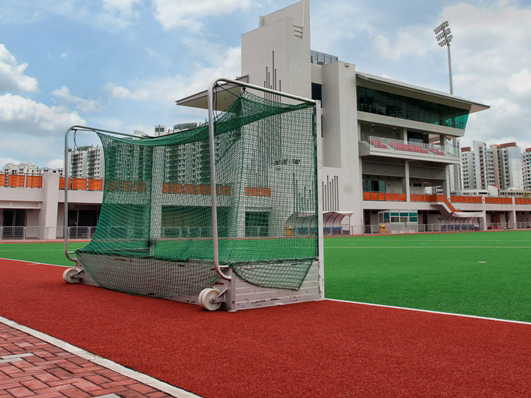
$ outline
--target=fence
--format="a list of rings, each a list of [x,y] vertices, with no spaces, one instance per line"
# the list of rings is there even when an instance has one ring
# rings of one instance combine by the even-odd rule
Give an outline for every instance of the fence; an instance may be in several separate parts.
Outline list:
[[[460,224],[443,223],[439,224],[410,224],[406,226],[402,224],[386,224],[386,234],[399,234],[418,233],[441,232],[481,231],[484,227],[479,223],[464,223]],[[351,226],[350,229],[344,229],[337,235],[355,235],[360,233],[369,234],[381,234],[380,224],[374,224],[372,225],[366,225],[362,227],[356,226]],[[527,229],[531,229],[531,222],[519,222],[515,223],[487,223],[485,230],[506,230]],[[362,232],[357,232],[361,230]]]
[[[0,174],[0,187],[7,187],[18,188],[16,187],[25,188],[42,188],[42,176],[29,175],[19,174]]]
[[[473,196],[465,195],[461,196],[451,195],[449,200],[444,195],[426,194],[410,194],[410,202],[445,202],[449,208],[452,209],[454,203],[475,203],[479,204],[483,203],[490,204],[513,204],[513,197],[500,197],[478,196]],[[370,192],[363,192],[363,201],[383,201],[406,202],[406,194],[400,193]],[[522,198],[514,197],[514,205],[531,205],[531,198]]]
[[[386,224],[386,234],[402,234],[473,231],[483,230],[482,224],[474,223],[452,224],[414,224],[408,223],[408,225],[400,224]],[[34,226],[26,227],[18,226],[10,227],[0,227],[0,240],[12,241],[29,240],[43,240],[45,236],[51,235],[60,240],[64,239],[63,226],[51,227],[38,227]],[[382,234],[380,223],[371,225],[355,226],[342,225],[344,226],[327,227],[323,229],[324,236],[344,236],[366,234]],[[176,238],[203,237],[207,238],[212,236],[212,227],[163,227],[161,238]],[[77,227],[68,227],[68,239],[90,240],[96,231],[96,226],[79,226]],[[517,230],[531,229],[531,222],[518,222],[516,223],[487,223],[485,230]],[[300,228],[285,234],[288,236],[308,234],[308,228]],[[261,231],[250,231],[249,236],[262,236]],[[134,234],[134,231],[121,231],[125,234]],[[133,227],[114,227],[118,228],[135,228]]]
[[[68,178],[68,190],[78,190],[99,191],[103,191],[103,179],[76,178]],[[65,178],[61,176],[59,183],[59,189],[64,190],[65,188]]]
[[[64,238],[64,226],[50,227],[28,226],[0,226],[0,240],[29,240],[60,239]],[[79,226],[77,227],[68,227],[68,232],[69,239],[91,239],[96,229],[96,226]]]

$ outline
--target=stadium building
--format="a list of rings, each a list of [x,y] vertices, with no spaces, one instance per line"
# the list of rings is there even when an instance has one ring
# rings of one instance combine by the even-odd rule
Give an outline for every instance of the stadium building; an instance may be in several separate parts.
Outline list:
[[[505,227],[531,221],[528,200],[451,195],[451,166],[460,164],[460,150],[452,145],[452,140],[464,136],[469,114],[488,109],[488,106],[452,95],[376,76],[357,70],[354,63],[340,61],[336,56],[311,50],[310,41],[309,1],[304,0],[269,15],[260,17],[258,28],[242,36],[241,80],[258,85],[321,101],[322,109],[322,166],[321,197],[327,231],[333,233],[367,233],[380,232],[384,223],[386,231],[424,231],[452,229],[486,228],[493,223],[501,223]],[[206,91],[177,101],[178,105],[204,107]],[[426,188],[431,188],[442,195],[426,195]]]
[[[412,232],[529,227],[531,223],[531,199],[520,197],[507,198],[478,195],[457,196],[452,194],[451,167],[459,165],[462,152],[452,144],[453,139],[464,136],[469,114],[489,109],[487,105],[423,87],[376,76],[357,70],[355,63],[340,61],[336,56],[311,50],[309,0],[303,0],[259,19],[258,28],[242,35],[241,52],[241,81],[320,101],[322,108],[322,133],[319,139],[322,169],[320,185],[320,198],[324,212],[325,234],[340,234]],[[0,209],[24,213],[15,226],[13,219],[3,217],[3,227],[24,227],[26,236],[30,227],[37,228],[36,238],[61,237],[63,206],[61,189],[65,182],[56,175],[43,175],[40,187],[29,189],[24,184],[10,185],[11,176],[0,177]],[[76,231],[88,234],[97,221],[102,185],[101,179],[89,179],[75,176],[69,183],[73,191],[69,198],[68,224]],[[176,101],[179,106],[206,108],[206,91]],[[235,96],[228,93],[235,87],[224,87],[217,95],[218,110],[224,110]],[[463,170],[463,183],[477,179]],[[470,164],[468,173],[484,170]],[[202,171],[199,165],[193,172],[202,180]],[[187,174],[171,176],[167,174],[166,179],[185,178]],[[166,133],[164,126],[159,126],[158,135]],[[470,158],[470,162],[481,161],[479,156]],[[255,208],[255,211],[267,212],[267,208]],[[191,154],[166,154],[173,156],[187,156]],[[276,187],[261,187],[269,192]],[[438,194],[426,194],[428,188]],[[281,163],[290,159],[276,159]],[[197,147],[199,152],[207,149]]]

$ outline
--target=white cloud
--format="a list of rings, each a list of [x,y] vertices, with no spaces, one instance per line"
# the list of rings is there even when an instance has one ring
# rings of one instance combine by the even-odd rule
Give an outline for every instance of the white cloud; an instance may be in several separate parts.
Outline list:
[[[64,52],[63,53],[62,52],[60,56],[62,59],[66,59],[68,57],[68,53]]]
[[[235,11],[248,9],[252,4],[252,0],[202,0],[186,1],[164,0],[152,0],[155,10],[155,17],[161,24],[165,30],[176,28],[183,28],[198,32],[203,26],[199,20],[205,17],[225,14],[229,14]]]
[[[240,74],[240,65],[241,49],[238,47],[232,47],[227,49],[214,58],[220,62],[213,62],[213,66],[208,66],[201,64],[196,64],[193,73],[188,76],[179,75],[152,79],[140,82],[133,82],[133,88],[127,88],[119,86],[113,83],[109,83],[102,89],[110,91],[113,97],[117,98],[140,101],[147,101],[149,100],[173,104],[175,100],[179,99],[198,92],[206,90],[208,85],[213,79],[223,77],[230,78],[234,78]]]
[[[2,167],[9,163],[18,164],[22,162],[18,160],[11,157],[8,157],[0,156],[0,167]]]
[[[64,159],[60,158],[62,159],[54,159],[50,160],[46,163],[46,167],[53,169],[62,168],[64,167]]]
[[[63,107],[48,106],[20,96],[9,94],[0,95],[0,132],[9,135],[11,140],[13,133],[24,133],[37,136],[44,135],[54,135],[58,133],[62,134],[69,127],[73,125],[82,125],[86,124],[85,120],[80,117],[76,112],[71,112]]]
[[[114,11],[118,11],[122,16],[126,18],[130,18],[137,15],[133,10],[134,4],[139,4],[142,0],[103,0],[103,8],[109,10]]]
[[[337,1],[332,8],[329,4],[318,3],[311,6],[311,17],[313,22],[311,26],[312,32],[312,48],[318,51],[323,51],[338,55],[346,46],[347,41],[353,42],[360,34],[371,33],[374,29],[372,22],[372,12],[368,6],[362,2],[342,1]],[[360,14],[365,17],[359,18]]]
[[[23,1],[12,1],[12,3],[5,6],[2,3],[2,13],[0,13],[0,21],[11,23],[32,23],[47,19],[52,15],[61,17],[81,24],[90,26],[110,32],[116,32],[125,29],[131,25],[131,19],[139,16],[134,10],[134,5],[141,2],[143,0],[109,0],[95,1],[73,0],[25,0]]]
[[[508,80],[507,84],[512,93],[520,97],[527,97],[527,99],[531,99],[531,71],[526,67],[520,71],[513,74]]]
[[[25,71],[28,65],[29,64],[18,64],[15,58],[6,48],[3,44],[0,44],[0,92],[5,91],[13,91],[34,92],[38,91],[37,79],[25,75]]]
[[[61,88],[52,92],[51,94],[59,98],[63,99],[66,104],[71,104],[75,105],[78,110],[85,112],[97,112],[101,111],[101,107],[98,101],[90,99],[85,99],[72,95],[67,87],[63,86]]]
[[[399,29],[392,40],[382,35],[375,36],[374,41],[375,48],[380,55],[385,59],[392,60],[396,60],[405,57],[409,57],[419,59],[424,58],[428,55],[430,48],[435,47],[432,45],[434,41],[432,29],[424,26],[410,26],[405,29]]]
[[[102,88],[104,90],[110,92],[113,98],[125,99],[137,101],[143,101],[149,99],[150,96],[148,90],[144,89],[139,89],[132,91],[126,88],[110,82]]]
[[[502,143],[508,140],[520,142],[529,141],[531,118],[531,73],[529,68],[531,33],[531,8],[518,8],[505,0],[494,3],[482,3],[484,7],[465,4],[444,8],[443,19],[449,21],[454,37],[452,44],[452,65],[454,72],[454,91],[465,97],[469,97],[492,106],[490,110],[471,116],[466,138],[482,141]]]

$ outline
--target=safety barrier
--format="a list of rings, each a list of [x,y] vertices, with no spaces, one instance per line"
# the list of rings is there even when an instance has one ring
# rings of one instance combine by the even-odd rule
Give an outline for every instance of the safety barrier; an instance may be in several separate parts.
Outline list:
[[[93,191],[103,191],[103,179],[78,178],[68,178],[68,190],[79,190],[86,191],[84,190]],[[59,189],[64,191],[65,187],[65,177],[60,177],[59,184]]]
[[[406,202],[406,194],[394,193],[367,192],[363,192],[363,200],[370,201],[389,201],[402,202]]]
[[[0,186],[4,187],[19,188],[42,188],[42,176],[27,175],[15,174],[0,174]]]

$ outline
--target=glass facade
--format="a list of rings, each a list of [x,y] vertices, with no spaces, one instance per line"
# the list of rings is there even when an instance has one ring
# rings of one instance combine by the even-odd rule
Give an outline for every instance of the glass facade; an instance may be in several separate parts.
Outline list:
[[[363,185],[363,191],[366,192],[386,192],[386,186],[385,181],[381,180],[372,180],[364,179],[362,183]]]
[[[360,86],[357,86],[357,98],[358,110],[365,112],[432,124],[464,130],[468,119],[469,111],[462,109],[399,95],[385,92]]]

